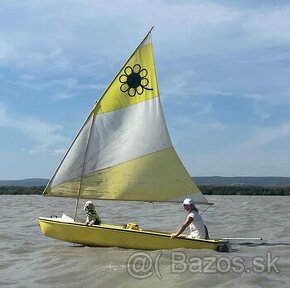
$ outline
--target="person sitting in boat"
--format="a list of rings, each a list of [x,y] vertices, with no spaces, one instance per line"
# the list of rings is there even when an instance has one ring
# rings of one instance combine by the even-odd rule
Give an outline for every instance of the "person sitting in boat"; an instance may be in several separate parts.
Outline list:
[[[101,224],[101,220],[95,209],[95,207],[92,201],[87,201],[84,206],[84,211],[86,211],[87,218],[85,224],[86,225],[90,226],[95,225],[99,225]]]
[[[171,234],[171,239],[178,237],[189,225],[191,232],[188,238],[195,238],[208,239],[209,237],[207,228],[204,223],[201,216],[198,214],[198,210],[193,203],[192,199],[188,198],[186,198],[183,202],[183,206],[186,211],[188,212],[188,215],[184,223],[177,232],[176,234]]]

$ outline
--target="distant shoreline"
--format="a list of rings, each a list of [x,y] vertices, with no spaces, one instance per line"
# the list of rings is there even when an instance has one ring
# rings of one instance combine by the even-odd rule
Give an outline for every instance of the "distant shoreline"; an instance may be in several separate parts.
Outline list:
[[[245,186],[223,185],[199,185],[201,192],[205,195],[245,195],[252,196],[256,195],[265,196],[290,196],[290,186]],[[23,186],[0,186],[0,195],[41,195],[45,188],[45,186],[29,186],[31,187]]]
[[[204,195],[247,195],[251,196],[255,195],[266,196],[290,196],[290,186],[242,186],[224,185],[220,186],[214,185],[199,185],[199,187],[201,191]]]
[[[195,177],[191,177],[195,183],[199,186],[239,186],[237,187],[246,186],[273,187],[280,186],[284,186],[282,187],[290,186],[290,177],[278,176],[263,176],[259,177],[253,176],[236,176],[232,177],[216,176],[197,176]],[[28,187],[45,186],[49,183],[49,179],[41,178],[27,178],[29,179],[15,180],[0,180],[0,187],[5,186],[19,186],[24,187],[24,186]]]

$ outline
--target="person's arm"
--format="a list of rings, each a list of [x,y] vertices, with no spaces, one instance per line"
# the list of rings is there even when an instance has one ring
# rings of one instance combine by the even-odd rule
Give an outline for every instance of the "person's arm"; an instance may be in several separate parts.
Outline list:
[[[170,238],[172,239],[177,237],[191,224],[193,220],[192,217],[188,216],[186,219],[186,221],[184,223],[179,229],[176,234],[172,234]]]
[[[85,222],[85,225],[89,225],[90,221],[88,215]]]
[[[88,224],[88,226],[92,226],[95,222],[94,218],[93,220],[91,220]]]
[[[87,218],[86,225],[90,226],[94,225],[95,222],[97,218],[93,217],[88,217],[87,215]],[[97,213],[96,214],[97,216]],[[91,219],[93,220],[90,220]]]

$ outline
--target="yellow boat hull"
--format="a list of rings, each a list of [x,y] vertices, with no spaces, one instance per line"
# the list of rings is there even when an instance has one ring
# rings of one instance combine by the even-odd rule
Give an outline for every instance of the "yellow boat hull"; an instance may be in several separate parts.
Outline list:
[[[139,230],[127,229],[120,226],[108,225],[104,224],[100,225],[87,226],[82,223],[76,222],[69,222],[65,221],[60,218],[50,218],[40,217],[39,222],[42,232],[46,236],[56,239],[87,246],[104,247],[118,247],[132,249],[153,250],[181,248],[200,249],[210,249],[218,251],[226,251],[229,246],[229,242],[222,240],[213,240],[193,239],[189,239],[185,237],[180,237],[170,240],[170,235],[171,234],[147,230]]]

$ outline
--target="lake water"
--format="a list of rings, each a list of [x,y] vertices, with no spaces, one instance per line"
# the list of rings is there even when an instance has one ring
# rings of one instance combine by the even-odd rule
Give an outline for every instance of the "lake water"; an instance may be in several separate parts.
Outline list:
[[[64,211],[70,216],[74,208],[74,200],[68,199],[43,197],[34,195],[14,196],[1,196],[0,235],[1,260],[0,265],[0,287],[35,287],[39,288],[50,287],[161,287],[290,287],[290,232],[289,209],[290,197],[266,196],[215,196],[207,197],[209,201],[216,203],[202,215],[209,229],[211,237],[263,237],[263,241],[241,241],[232,245],[233,253],[220,253],[209,250],[193,250],[185,249],[150,251],[140,251],[115,248],[100,248],[84,247],[48,238],[42,235],[37,220],[39,216],[61,215]],[[175,232],[183,221],[186,215],[181,205],[173,204],[154,204],[146,203],[105,201],[94,201],[104,223],[123,224],[130,222],[138,223],[141,228]],[[86,215],[80,208],[78,217],[84,221]],[[199,206],[201,211],[205,207]]]

